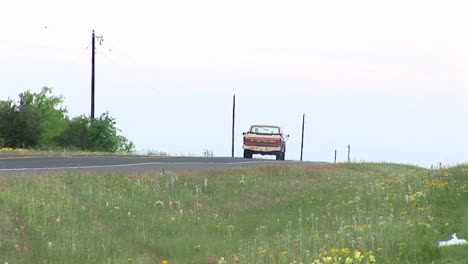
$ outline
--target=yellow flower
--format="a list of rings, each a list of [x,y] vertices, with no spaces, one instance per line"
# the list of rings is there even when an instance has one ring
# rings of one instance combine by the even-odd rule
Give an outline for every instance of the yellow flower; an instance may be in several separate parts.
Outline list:
[[[355,250],[354,254],[354,258],[357,260],[361,260],[363,257],[360,251],[359,250]]]
[[[351,257],[347,257],[345,261],[345,264],[352,264],[353,263],[353,259]]]
[[[266,251],[268,250],[264,249],[260,251],[261,254],[265,254],[268,252]]]
[[[286,250],[284,250],[282,251],[281,252],[282,255],[287,255],[288,253],[288,251]]]
[[[335,248],[331,248],[331,250],[330,250],[332,254],[332,255],[336,255],[339,254],[339,249]]]
[[[312,264],[322,264],[320,260],[321,259],[317,259],[313,261]]]
[[[375,263],[376,261],[376,260],[375,256],[371,255],[369,257],[369,262],[371,263]]]
[[[168,264],[168,261],[167,260],[163,260],[161,264]]]
[[[342,254],[343,254],[347,255],[351,253],[351,250],[348,248],[346,247],[341,250]]]
[[[383,251],[384,249],[382,247],[378,247],[377,250],[379,252]]]

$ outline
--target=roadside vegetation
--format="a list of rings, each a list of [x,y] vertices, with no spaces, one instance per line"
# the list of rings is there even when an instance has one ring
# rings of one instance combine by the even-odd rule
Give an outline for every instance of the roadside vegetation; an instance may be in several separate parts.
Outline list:
[[[0,263],[205,263],[214,264],[223,263],[348,263],[463,263],[468,257],[466,246],[439,248],[436,242],[449,239],[454,231],[460,238],[468,238],[468,183],[468,165],[446,169],[432,170],[393,164],[338,164],[334,165],[292,166],[268,166],[252,169],[238,169],[184,173],[158,172],[135,175],[97,175],[74,172],[59,172],[40,175],[13,175],[0,178]]]
[[[19,96],[19,102],[16,102],[11,99],[5,100],[0,100],[0,148],[11,148],[16,149],[21,148],[45,150],[51,150],[62,149],[88,151],[121,152],[130,152],[134,151],[134,147],[133,143],[123,136],[119,134],[119,130],[116,126],[116,120],[107,112],[92,120],[89,116],[83,115],[72,118],[67,117],[67,109],[63,106],[64,98],[60,96],[53,95],[51,88],[44,87],[39,93],[34,93],[30,91],[23,92]]]

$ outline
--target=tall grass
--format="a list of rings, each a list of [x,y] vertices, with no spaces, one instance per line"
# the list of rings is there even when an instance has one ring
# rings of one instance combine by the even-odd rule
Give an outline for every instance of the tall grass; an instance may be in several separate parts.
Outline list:
[[[433,171],[407,166],[388,164],[339,164],[326,166],[269,166],[253,169],[238,169],[185,173],[148,173],[135,176],[117,175],[96,175],[72,172],[52,173],[36,176],[16,176],[0,178],[0,261],[11,263],[164,263],[313,263],[427,263],[436,262],[446,257],[444,251],[437,247],[437,241],[449,237],[450,233],[459,231],[459,237],[468,232],[453,213],[467,196],[464,180],[468,174],[468,169],[462,166],[454,169]]]

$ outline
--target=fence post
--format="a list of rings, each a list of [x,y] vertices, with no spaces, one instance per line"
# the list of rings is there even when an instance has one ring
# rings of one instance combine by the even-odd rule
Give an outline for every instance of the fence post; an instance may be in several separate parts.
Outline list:
[[[234,142],[235,134],[234,136],[235,130],[235,93],[233,96],[233,103],[232,120],[232,139],[231,143],[232,151],[232,158],[234,158]]]
[[[303,159],[303,148],[304,144],[303,146],[304,140],[304,132],[305,116],[305,112],[303,115],[302,128],[302,132],[301,147],[300,161],[304,160]]]
[[[348,164],[350,161],[350,144],[346,147],[348,147]]]

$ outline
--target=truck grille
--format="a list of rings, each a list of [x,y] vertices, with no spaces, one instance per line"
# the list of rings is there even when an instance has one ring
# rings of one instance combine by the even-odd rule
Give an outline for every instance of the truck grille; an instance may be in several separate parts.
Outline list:
[[[281,139],[274,139],[256,138],[250,139],[244,138],[244,145],[255,146],[261,146],[274,147],[281,146]]]

